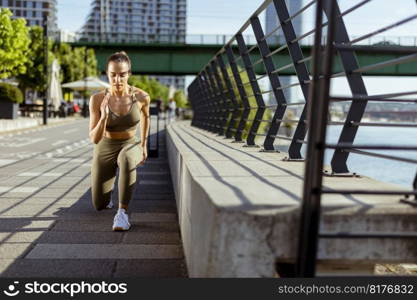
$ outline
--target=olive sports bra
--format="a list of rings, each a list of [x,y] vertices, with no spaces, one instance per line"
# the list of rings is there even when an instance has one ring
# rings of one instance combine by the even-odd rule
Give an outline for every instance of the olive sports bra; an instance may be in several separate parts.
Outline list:
[[[132,101],[130,109],[126,114],[122,115],[118,115],[111,111],[109,106],[109,115],[106,124],[106,130],[110,132],[115,132],[128,131],[136,129],[136,127],[140,120],[140,113],[137,107],[137,101],[136,97],[132,92],[132,88],[131,86],[129,92],[131,95]],[[106,88],[105,95],[109,92]]]

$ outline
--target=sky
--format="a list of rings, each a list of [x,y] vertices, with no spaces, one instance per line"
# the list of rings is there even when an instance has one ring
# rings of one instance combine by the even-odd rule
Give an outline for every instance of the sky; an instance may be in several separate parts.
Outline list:
[[[264,1],[259,0],[187,0],[187,34],[233,34],[237,32],[242,25],[250,16]],[[417,13],[417,6],[415,0],[398,0],[394,1],[384,0],[373,0],[358,10],[346,17],[345,20],[352,35],[357,35],[363,33],[364,31],[368,32],[381,27],[381,24],[387,24],[398,21],[401,17],[405,17]],[[91,1],[87,0],[57,0],[58,6],[58,27],[62,29],[67,29],[73,31],[79,30],[84,23],[89,11]],[[386,33],[386,35],[417,36],[417,20],[406,25],[398,27]],[[307,30],[314,24],[313,9],[307,9],[304,19],[304,29]],[[362,0],[338,0],[342,11],[360,2]],[[311,0],[303,0],[304,5]]]
[[[265,0],[187,0],[187,35],[202,34],[235,34],[256,9],[262,4]],[[373,0],[344,18],[350,36],[358,36],[368,33],[417,13],[417,7],[416,0]],[[82,27],[89,12],[91,0],[57,0],[58,6],[58,28],[76,31]],[[411,22],[383,33],[384,36],[399,36],[412,42],[417,38],[417,20]],[[406,81],[406,85],[417,84],[416,80],[404,80],[399,77],[388,80],[386,85],[381,85],[381,80],[370,80],[369,86],[383,93],[382,89],[392,86],[401,87]],[[303,14],[303,33],[312,29],[314,24],[314,9],[310,8]],[[363,0],[339,0],[340,10],[344,11]],[[338,90],[348,90],[345,83],[335,84]],[[186,86],[192,81],[193,76],[186,76]],[[244,34],[253,34],[249,28]],[[304,5],[310,2],[310,0],[303,0]],[[259,17],[264,23],[264,14]]]
[[[235,33],[250,15],[264,0],[211,0],[207,1],[203,0],[187,0],[187,34],[218,34],[219,32],[231,34]],[[67,29],[73,31],[79,30],[84,23],[89,11],[91,1],[87,0],[57,0],[58,18],[58,27],[62,29]]]

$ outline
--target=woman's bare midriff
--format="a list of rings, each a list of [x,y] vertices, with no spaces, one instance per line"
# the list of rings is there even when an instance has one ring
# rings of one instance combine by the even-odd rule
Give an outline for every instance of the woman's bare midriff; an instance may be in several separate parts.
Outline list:
[[[125,131],[121,132],[110,132],[106,130],[104,133],[104,136],[108,138],[115,139],[128,139],[134,136],[135,136],[135,134],[136,130]]]

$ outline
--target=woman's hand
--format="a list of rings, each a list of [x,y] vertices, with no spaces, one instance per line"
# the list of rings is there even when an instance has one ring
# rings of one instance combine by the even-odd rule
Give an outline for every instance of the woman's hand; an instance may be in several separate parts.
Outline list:
[[[138,164],[139,165],[137,166],[142,165],[144,164],[146,160],[148,155],[147,151],[147,147],[146,146],[144,147],[141,146],[142,152],[142,156]]]
[[[107,119],[109,112],[109,108],[108,103],[110,96],[110,95],[108,92],[104,97],[102,102],[100,106],[100,110],[101,116],[99,117],[103,120]]]

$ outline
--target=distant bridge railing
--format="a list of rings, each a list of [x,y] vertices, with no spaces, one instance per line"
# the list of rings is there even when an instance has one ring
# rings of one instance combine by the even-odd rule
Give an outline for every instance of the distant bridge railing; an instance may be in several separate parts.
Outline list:
[[[415,233],[406,235],[383,233],[370,234],[358,233],[319,233],[321,199],[323,194],[350,194],[405,195],[403,201],[417,206],[417,173],[410,189],[398,191],[369,189],[363,190],[329,190],[322,187],[323,175],[353,177],[356,173],[350,173],[347,163],[350,153],[409,163],[410,169],[415,167],[417,160],[411,154],[406,156],[382,153],[381,151],[401,151],[409,153],[417,151],[417,140],[411,140],[402,145],[391,144],[388,135],[383,144],[376,144],[369,141],[365,144],[354,143],[359,127],[371,126],[383,129],[390,127],[417,128],[416,122],[365,122],[362,118],[369,103],[401,103],[415,109],[417,91],[415,87],[400,91],[393,89],[388,93],[370,95],[362,75],[365,71],[400,67],[416,67],[417,48],[398,47],[389,43],[381,43],[373,47],[366,47],[373,53],[382,54],[388,50],[396,52],[399,57],[385,61],[383,56],[379,56],[378,61],[368,65],[359,65],[355,52],[361,49],[364,41],[372,39],[377,41],[382,33],[417,19],[417,8],[393,23],[381,24],[378,30],[366,31],[359,37],[349,37],[344,18],[377,0],[363,0],[349,7],[347,2],[328,0],[310,0],[299,12],[290,12],[284,0],[266,0],[253,14],[238,31],[205,66],[188,88],[188,96],[194,112],[192,125],[220,134],[251,147],[257,147],[256,141],[260,141],[264,151],[277,151],[277,143],[288,143],[288,162],[301,161],[306,163],[298,252],[295,276],[315,276],[318,238],[376,238],[417,237]],[[293,20],[308,10],[314,10],[316,19],[314,28],[304,33],[295,33]],[[259,16],[269,5],[273,5],[279,21],[279,26],[270,32],[265,33]],[[332,121],[329,113],[336,102],[347,102],[350,108],[342,121]],[[345,80],[349,89],[345,95],[334,95],[330,93],[330,85],[336,78]],[[337,142],[333,144],[326,141],[326,131],[330,125],[343,126]],[[282,71],[293,67],[297,78],[297,83],[282,84]],[[326,149],[334,149],[330,172],[324,173],[324,154]],[[301,46],[307,38],[314,39],[312,56],[304,57]],[[288,51],[291,60],[275,65],[272,56]],[[271,48],[270,39],[276,33],[286,40],[280,45]],[[287,91],[301,90],[302,99],[288,98]],[[265,70],[265,76],[256,76],[253,68],[261,64]],[[257,48],[262,57],[256,61],[250,60],[250,53]],[[334,73],[334,63],[337,59],[343,67],[343,72]],[[245,36],[252,33],[256,38],[256,43],[249,45]],[[271,89],[262,90],[261,79],[267,79]],[[293,107],[299,107],[300,115],[295,115]],[[238,55],[231,49],[236,45],[239,50]],[[295,128],[294,133],[286,134],[291,127]],[[382,162],[374,168],[385,167]],[[302,148],[308,152],[304,156]],[[391,16],[393,12],[385,12]]]
[[[72,37],[68,37],[63,41],[74,42],[111,43],[132,43],[136,44],[140,43],[147,44],[180,44],[203,45],[224,45],[235,35],[227,34],[198,34],[176,35],[150,34],[130,34],[118,33],[86,34],[81,32],[77,32]],[[377,44],[388,45],[411,46],[417,46],[417,36],[381,36],[377,35],[360,41],[358,44],[363,45],[373,45]],[[271,46],[280,44],[281,45],[286,43],[284,35],[278,36],[274,35],[268,38],[268,44]],[[244,34],[242,37],[247,45],[252,45],[256,44],[256,36],[251,34]],[[299,41],[299,45],[306,46],[310,46],[314,44],[314,36],[308,36]],[[325,42],[326,36],[322,35],[323,42]],[[350,38],[355,39],[360,36],[353,36]],[[59,32],[56,33],[58,39],[60,37]]]

